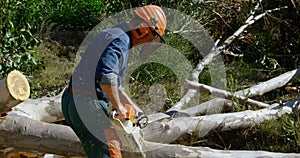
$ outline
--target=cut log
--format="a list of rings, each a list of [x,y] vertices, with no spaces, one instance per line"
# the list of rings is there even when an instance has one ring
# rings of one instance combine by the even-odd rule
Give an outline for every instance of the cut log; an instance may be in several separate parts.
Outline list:
[[[8,76],[0,81],[0,113],[5,112],[9,110],[21,102],[25,100],[29,97],[30,93],[30,87],[28,82],[25,76],[20,72],[16,70],[14,70],[8,74]]]

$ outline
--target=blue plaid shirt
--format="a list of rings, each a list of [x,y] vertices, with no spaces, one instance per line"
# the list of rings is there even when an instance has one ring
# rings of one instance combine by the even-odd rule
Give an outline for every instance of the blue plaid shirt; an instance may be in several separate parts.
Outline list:
[[[76,68],[72,76],[71,83],[73,88],[86,90],[92,89],[96,90],[96,92],[98,99],[103,100],[109,103],[109,100],[105,93],[102,91],[100,85],[119,85],[119,91],[123,91],[121,84],[126,72],[127,65],[128,59],[128,53],[131,46],[131,35],[129,31],[128,25],[126,23],[122,23],[113,27],[102,31],[86,46],[80,62]],[[94,85],[90,84],[94,82]]]
[[[105,31],[109,32],[113,32],[117,31],[120,36],[112,41],[106,48],[103,52],[101,56],[97,65],[96,72],[96,81],[98,81],[98,84],[96,84],[96,88],[98,95],[99,98],[108,101],[108,99],[106,95],[101,89],[99,85],[118,85],[119,87],[119,91],[123,91],[122,85],[122,81],[125,75],[128,61],[128,52],[131,47],[130,37],[130,33],[119,33],[121,27],[122,28],[125,30],[129,27],[124,23],[123,23],[117,27],[120,27],[118,28],[114,28],[106,30]],[[124,27],[127,27],[127,28],[124,29]]]

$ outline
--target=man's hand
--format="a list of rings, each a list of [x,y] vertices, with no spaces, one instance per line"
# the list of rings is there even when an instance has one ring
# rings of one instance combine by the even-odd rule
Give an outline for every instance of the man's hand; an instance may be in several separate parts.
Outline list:
[[[139,113],[143,113],[143,112],[131,99],[125,92],[126,91],[123,91],[119,93],[119,97],[123,105],[124,104],[129,104],[133,106],[135,110],[136,114],[134,115],[137,117]]]
[[[125,107],[121,104],[117,107],[115,105],[114,108],[115,109],[117,110],[117,115],[115,117],[120,120],[122,121],[125,120],[126,115],[127,111]]]
[[[116,109],[117,111],[117,113],[116,118],[120,119],[122,122],[125,118],[126,114],[127,111],[125,107],[121,102],[119,96],[118,88],[117,85],[102,85],[101,88],[105,93],[108,97],[112,105],[113,109]]]

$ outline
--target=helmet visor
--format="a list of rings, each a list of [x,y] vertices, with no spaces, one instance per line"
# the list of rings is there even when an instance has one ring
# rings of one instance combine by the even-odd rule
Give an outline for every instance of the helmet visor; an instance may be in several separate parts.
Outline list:
[[[151,28],[151,33],[154,35],[153,42],[157,42],[160,43],[165,44],[165,41],[161,35],[156,31],[152,29]]]

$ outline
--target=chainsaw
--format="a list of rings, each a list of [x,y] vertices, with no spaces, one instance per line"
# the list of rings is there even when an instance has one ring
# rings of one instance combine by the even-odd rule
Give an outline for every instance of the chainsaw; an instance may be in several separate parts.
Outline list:
[[[141,113],[136,117],[135,116],[135,111],[132,105],[126,104],[125,105],[127,112],[125,116],[125,119],[126,120],[122,121],[115,117],[117,115],[117,111],[113,109],[110,113],[110,120],[112,125],[116,131],[121,143],[121,150],[124,151],[131,153],[139,154],[141,155],[134,155],[140,157],[145,157],[145,154],[143,153],[144,141],[140,131],[141,129],[146,127],[148,123],[148,117],[145,115]]]

